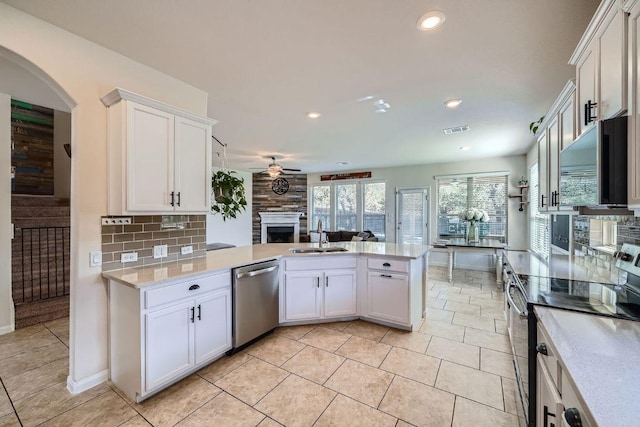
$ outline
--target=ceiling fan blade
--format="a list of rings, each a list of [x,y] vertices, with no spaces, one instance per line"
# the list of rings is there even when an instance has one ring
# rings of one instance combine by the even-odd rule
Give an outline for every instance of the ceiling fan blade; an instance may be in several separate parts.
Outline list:
[[[283,171],[299,172],[303,172],[302,171],[301,169],[293,168],[282,168]]]

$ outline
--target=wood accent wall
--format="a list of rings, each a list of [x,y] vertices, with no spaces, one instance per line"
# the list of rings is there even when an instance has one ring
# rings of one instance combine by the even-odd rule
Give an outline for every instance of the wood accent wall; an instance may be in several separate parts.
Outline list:
[[[261,222],[258,212],[302,212],[303,216],[300,219],[300,234],[307,234],[307,178],[306,174],[281,174],[280,176],[289,182],[289,191],[281,196],[272,191],[272,183],[273,179],[266,173],[253,173],[253,205],[252,218],[253,244],[259,244],[261,240]]]
[[[12,151],[11,164],[15,169],[15,177],[12,184],[12,194],[41,195],[54,195],[54,163],[53,158],[54,140],[53,136],[54,114],[52,109],[15,100],[11,100],[11,133]]]

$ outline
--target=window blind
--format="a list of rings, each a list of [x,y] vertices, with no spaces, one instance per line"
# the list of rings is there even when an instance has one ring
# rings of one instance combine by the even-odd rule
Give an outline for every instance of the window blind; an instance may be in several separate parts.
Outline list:
[[[507,174],[486,174],[488,175],[479,174],[470,176],[454,177],[437,177],[438,205],[438,239],[445,239],[455,237],[464,237],[467,223],[459,219],[458,215],[464,208],[477,208],[485,210],[489,215],[491,221],[484,223],[478,223],[481,238],[491,238],[507,243],[508,210],[507,201]]]
[[[530,169],[529,180],[530,184],[529,211],[529,245],[531,250],[545,259],[547,259],[549,255],[549,216],[540,213],[538,209],[539,192],[538,181],[539,183],[538,165],[536,162]]]

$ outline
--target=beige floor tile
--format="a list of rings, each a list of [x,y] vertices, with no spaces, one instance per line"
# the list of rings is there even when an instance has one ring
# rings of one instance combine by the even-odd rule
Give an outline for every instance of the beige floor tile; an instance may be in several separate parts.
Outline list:
[[[253,357],[244,352],[239,352],[230,356],[226,356],[219,359],[197,372],[198,375],[213,383],[221,378],[225,375],[252,359]]]
[[[42,389],[35,393],[23,399],[14,402],[15,408],[22,422],[26,426],[32,426],[37,425],[67,411],[111,390],[111,388],[105,383],[75,395],[70,394],[66,387],[66,380],[55,385]]]
[[[68,358],[68,348],[54,337],[55,341],[51,344],[36,348],[4,358],[0,364],[0,376],[3,380],[23,373],[32,369],[37,368],[59,359]]]
[[[426,311],[426,319],[429,320],[436,321],[444,323],[451,323],[455,313],[452,311],[442,310],[428,307]],[[446,303],[445,306],[446,308]]]
[[[497,308],[491,307],[481,307],[481,313],[480,313],[482,317],[489,317],[493,319],[504,320],[505,320],[505,313],[503,308],[501,307]]]
[[[117,427],[151,427],[151,423],[150,425],[142,416],[138,415],[135,416],[123,424]]]
[[[321,323],[320,326],[337,330],[342,331],[348,327],[352,322],[353,321],[341,321],[339,322],[333,322]]]
[[[471,295],[470,299],[470,303],[473,304],[479,305],[483,307],[489,308],[502,309],[504,308],[504,303],[502,300],[494,299],[492,292],[488,292],[485,294],[481,294]]]
[[[457,313],[461,313],[470,315],[479,316],[480,314],[480,306],[470,304],[466,303],[457,302],[448,300],[446,304],[444,309],[449,311],[453,311]]]
[[[470,302],[473,302],[473,297],[487,298],[491,298],[492,294],[490,290],[483,290],[481,286],[475,285],[467,285],[461,290],[461,294],[465,294],[471,296]]]
[[[456,364],[446,361],[442,361],[436,382],[436,387],[441,389],[493,407],[500,410],[504,409],[501,380],[499,376]]]
[[[486,348],[510,354],[511,350],[509,339],[507,335],[500,334],[493,332],[476,329],[470,327],[465,330],[464,343],[475,345],[484,348]]]
[[[491,291],[492,295],[492,298],[495,299],[503,301],[504,299],[504,290],[500,288]]]
[[[522,407],[522,403],[518,389],[516,380],[506,378],[502,378],[503,398],[504,396],[505,411],[511,414],[519,416],[523,411]]]
[[[22,426],[19,421],[14,412],[12,412],[4,416],[0,417],[0,427],[22,427]]]
[[[6,392],[4,387],[0,386],[0,417],[2,417],[13,412],[13,408],[11,404],[11,402]]]
[[[349,334],[332,329],[323,327],[317,327],[300,339],[302,343],[333,352],[339,348],[350,336]]]
[[[378,342],[356,336],[353,336],[343,344],[335,353],[344,357],[361,362],[374,367],[379,367],[382,362],[391,349],[390,345],[378,343]]]
[[[329,379],[325,384],[325,386],[340,393],[373,407],[377,407],[394,376],[389,373],[355,361],[347,360],[341,366]]]
[[[479,427],[518,427],[518,417],[466,399],[461,397],[457,397],[455,407],[452,427],[466,427],[470,426]]]
[[[70,333],[69,324],[69,316],[64,318],[58,319],[48,322],[44,323],[44,326],[49,330],[57,337],[66,345],[69,346],[69,331]]]
[[[259,402],[255,407],[258,410],[286,426],[311,426],[319,417],[336,395],[335,392],[312,382],[294,375],[290,375],[272,391]]]
[[[460,294],[461,288],[457,287],[452,284],[448,282],[440,281],[436,281],[431,289],[431,291],[435,291],[439,292],[442,291],[446,291],[451,294],[455,294],[456,293]]]
[[[338,395],[331,403],[319,419],[314,425],[314,427],[369,427],[373,426],[380,427],[392,427],[396,426],[396,418],[342,395]]]
[[[446,290],[442,289],[438,294],[438,299],[449,301],[457,302],[467,304],[469,304],[470,297],[469,295],[461,294],[458,292],[450,293]]]
[[[450,324],[426,319],[423,323],[419,330],[422,333],[445,338],[461,342],[464,340],[465,330],[464,326]]]
[[[435,382],[440,363],[440,359],[399,348],[393,348],[379,368],[401,376],[412,379],[419,382],[433,386]]]
[[[291,339],[287,337],[275,335],[264,338],[249,347],[245,350],[248,354],[278,366],[282,365],[284,363],[305,347],[305,345],[297,341]]]
[[[363,338],[375,341],[380,341],[382,338],[390,328],[386,326],[380,325],[374,323],[358,320],[352,322],[348,327],[344,329],[344,332],[350,334]]]
[[[282,368],[287,370],[309,380],[313,381],[319,384],[323,384],[338,368],[343,363],[345,359],[342,357],[311,346],[307,346],[284,364]]]
[[[266,417],[256,426],[259,427],[281,427],[282,425],[274,420],[268,417]]]
[[[480,362],[480,369],[483,371],[493,373],[511,379],[515,379],[515,373],[513,365],[513,355],[484,348],[481,349]]]
[[[474,315],[470,315],[458,312],[454,316],[452,324],[463,326],[467,326],[472,328],[494,332],[495,328],[493,319]]]
[[[421,353],[425,352],[431,337],[430,335],[417,332],[411,332],[393,329],[391,329],[383,338],[380,342],[416,352]]]
[[[425,354],[438,358],[474,368],[479,370],[480,356],[479,347],[439,337],[433,337]]]
[[[446,300],[438,299],[436,298],[437,294],[437,292],[434,293],[436,294],[434,297],[430,297],[428,293],[427,295],[426,302],[426,306],[429,307],[439,309],[443,309],[446,302]]]
[[[183,427],[192,426],[196,427],[207,426],[244,427],[254,427],[264,419],[264,415],[237,399],[223,392],[194,412],[177,425]]]
[[[317,325],[301,325],[297,326],[288,326],[276,328],[273,335],[281,335],[295,340],[299,340],[301,338],[309,332],[317,327]]]
[[[407,422],[402,420],[398,420],[396,427],[413,427],[413,424],[411,424]]]
[[[156,427],[165,426],[172,426],[186,417],[191,413],[221,392],[219,388],[196,375],[192,375],[173,385],[159,393],[138,404],[134,404],[134,409],[152,424]]]
[[[129,420],[137,415],[133,408],[128,405],[126,401],[119,396],[113,391],[110,390],[93,399],[66,412],[42,424],[44,426],[90,426],[94,427],[111,426],[116,426]]]
[[[508,334],[507,325],[507,321],[503,320],[494,319],[495,328],[495,332],[499,334],[506,335]]]
[[[396,376],[393,381],[379,407],[380,410],[398,418],[409,422],[417,426],[434,427],[450,426],[454,405],[454,395],[417,382]]]
[[[68,358],[62,358],[54,361],[45,365],[2,380],[12,400],[16,401],[24,398],[38,391],[58,383],[65,383],[69,373],[69,363]]]
[[[0,343],[0,360],[25,352],[32,351],[37,348],[59,343],[58,338],[48,330],[42,327],[20,329],[15,332],[1,336]],[[28,330],[29,333],[23,333],[24,330]]]
[[[214,384],[233,396],[252,406],[274,388],[290,374],[288,372],[260,360],[252,359],[219,380]]]

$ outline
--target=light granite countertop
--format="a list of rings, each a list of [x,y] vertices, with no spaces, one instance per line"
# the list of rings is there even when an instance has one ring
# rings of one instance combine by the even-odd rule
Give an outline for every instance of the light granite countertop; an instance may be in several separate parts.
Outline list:
[[[621,284],[625,282],[624,277],[620,277],[617,273],[613,273],[605,269],[597,267],[590,263],[584,261],[583,257],[552,254],[546,263],[532,253],[525,251],[516,251],[506,250],[504,254],[513,270],[517,275],[549,277],[567,279],[571,279],[613,284]]]
[[[637,425],[640,418],[640,406],[637,401],[638,397],[638,378],[640,378],[640,322],[579,313],[536,306],[535,313],[556,350],[561,361],[561,365],[576,386],[579,396],[586,405],[594,420],[600,426],[628,426]]]
[[[415,259],[421,257],[430,250],[428,246],[409,244],[401,244],[377,242],[339,242],[328,245],[347,248],[346,252],[294,254],[289,251],[293,248],[303,248],[318,247],[318,243],[275,243],[246,246],[209,251],[205,257],[193,258],[140,267],[126,268],[102,272],[102,277],[136,288],[162,283],[182,278],[191,279],[207,275],[214,272],[228,270],[233,268],[265,261],[278,259],[284,256],[290,257],[347,256],[368,255],[410,259]]]

